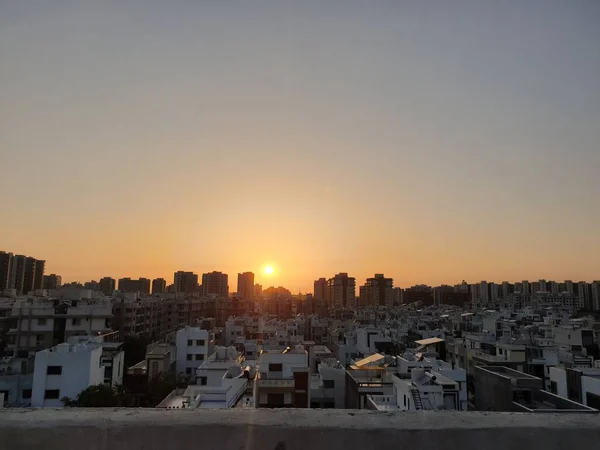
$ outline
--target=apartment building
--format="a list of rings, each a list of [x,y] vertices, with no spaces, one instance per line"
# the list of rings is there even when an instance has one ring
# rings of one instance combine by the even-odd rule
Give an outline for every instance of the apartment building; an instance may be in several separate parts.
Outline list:
[[[243,273],[238,273],[237,286],[237,295],[244,299],[250,299],[254,297],[254,273],[250,272],[245,272]]]
[[[214,271],[209,273],[204,273],[202,276],[202,295],[206,297],[210,295],[223,298],[228,298],[229,296],[228,275],[221,272]]]
[[[7,345],[5,349],[6,354],[14,356],[26,356],[44,348],[48,348],[66,341],[71,336],[91,335],[104,334],[112,330],[112,305],[110,299],[91,297],[89,291],[69,290],[62,293],[62,298],[36,297],[5,299],[3,303],[3,312],[0,316],[0,328],[4,330]]]
[[[167,288],[166,280],[163,278],[157,278],[152,280],[152,295],[165,293]]]
[[[62,284],[62,277],[59,275],[53,274],[49,274],[51,275],[44,275],[43,278],[42,284],[42,288],[48,290],[52,290],[60,288]]]
[[[260,355],[258,361],[258,370],[254,385],[254,405],[259,408],[306,408],[310,407],[310,383],[308,353],[302,345],[297,345],[293,350],[277,351],[279,350],[263,351]]]
[[[121,343],[112,343],[99,341],[92,338],[84,342],[70,343],[63,343],[51,348],[37,352],[35,356],[31,402],[31,407],[58,407],[62,406],[61,398],[66,397],[75,399],[80,392],[91,386],[101,384],[113,385],[122,383],[124,354],[120,348]]]
[[[365,307],[368,306],[385,306],[391,308],[394,304],[393,278],[387,278],[382,274],[375,274],[374,277],[367,279],[365,284],[360,288],[359,306]]]
[[[354,306],[356,302],[356,282],[354,277],[349,277],[347,273],[340,273],[327,280],[327,288],[326,299],[328,306]]]
[[[487,367],[477,367],[475,377],[475,409],[483,411],[521,412],[538,413],[557,413],[562,412],[573,413],[598,413],[596,409],[544,390],[543,381],[539,378],[502,366],[491,366]]]
[[[102,277],[98,283],[98,290],[105,294],[106,295],[112,295],[116,289],[116,282],[114,278],[108,277]]]
[[[460,391],[458,383],[438,373],[427,369],[415,368],[406,376],[396,372],[392,377],[393,395],[368,395],[366,409],[372,409],[382,411],[410,411],[433,410],[461,410]]]
[[[118,288],[121,293],[138,293],[147,295],[150,294],[150,280],[146,278],[133,279],[129,278],[121,278],[118,282]]]
[[[198,275],[192,272],[180,271],[174,272],[174,286],[175,292],[180,293],[178,292],[191,293],[198,292],[199,287],[198,282]]]
[[[176,336],[176,369],[178,373],[186,374],[191,377],[196,373],[196,369],[205,361],[212,352],[214,347],[214,343],[212,335],[208,330],[204,330],[197,327],[187,326],[177,331]]]

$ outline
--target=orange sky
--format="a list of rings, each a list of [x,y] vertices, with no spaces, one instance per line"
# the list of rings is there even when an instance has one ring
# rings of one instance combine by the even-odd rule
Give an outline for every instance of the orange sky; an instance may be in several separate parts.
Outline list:
[[[0,249],[47,259],[47,271],[62,274],[64,281],[84,281],[103,277],[164,277],[171,283],[174,270],[228,272],[231,291],[235,291],[238,271],[255,271],[259,283],[285,286],[292,291],[312,291],[312,280],[346,271],[360,283],[377,272],[393,277],[397,286],[486,280],[556,279],[591,280],[600,278],[600,176],[600,111],[599,3],[575,6],[570,2],[475,2],[465,9],[440,1],[435,9],[416,2],[310,2],[279,1],[230,5],[226,2],[146,2],[134,0],[109,6],[98,2],[30,6],[25,2],[4,2],[0,7],[0,191],[3,200],[0,224]],[[267,261],[277,266],[277,275],[267,280],[258,272]]]

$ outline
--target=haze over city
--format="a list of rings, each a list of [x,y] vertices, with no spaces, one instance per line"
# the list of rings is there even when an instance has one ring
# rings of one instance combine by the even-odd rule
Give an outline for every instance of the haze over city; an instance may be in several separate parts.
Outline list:
[[[311,292],[314,279],[347,271],[360,282],[378,272],[394,278],[395,285],[458,283],[462,280],[597,279],[600,268],[600,241],[598,237],[600,185],[600,52],[600,3],[545,0],[497,2],[464,1],[378,2],[339,1],[155,2],[129,0],[125,2],[0,2],[0,190],[4,198],[0,228],[0,248],[48,260],[46,271],[62,274],[64,282],[114,277],[172,277],[174,270],[240,272],[255,271],[257,282]],[[267,277],[263,268],[271,264],[275,271]]]

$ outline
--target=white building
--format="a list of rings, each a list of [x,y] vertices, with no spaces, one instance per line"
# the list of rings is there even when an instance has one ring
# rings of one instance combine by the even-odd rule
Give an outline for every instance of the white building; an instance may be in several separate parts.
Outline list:
[[[234,347],[216,347],[214,353],[196,369],[196,384],[191,384],[184,390],[175,390],[157,406],[160,408],[175,409],[181,408],[192,409],[213,409],[234,407],[248,389],[250,378],[254,371],[250,366],[241,366],[242,360]]]
[[[10,357],[0,358],[0,397],[4,396],[4,406],[10,406],[17,407],[30,405],[31,399],[33,379],[33,360],[30,358],[27,359]],[[0,409],[3,405],[0,400]]]
[[[410,378],[405,378],[397,374],[392,379],[394,395],[370,395],[367,399],[367,408],[372,409],[390,411],[448,410],[460,410],[459,389],[458,383],[436,372],[425,369],[413,369],[410,374]]]
[[[600,409],[600,368],[582,368],[566,369],[562,367],[551,367],[549,376],[550,380],[550,391],[555,394],[564,397],[593,408]],[[568,377],[567,372],[570,372],[570,382],[566,380]]]
[[[104,383],[104,368],[101,363],[102,351],[101,347],[79,344],[75,345],[64,343],[55,347],[37,352],[35,358],[31,407],[58,407],[62,406],[60,399],[64,397],[75,399],[79,393],[90,386]]]
[[[306,408],[310,407],[310,379],[308,354],[303,345],[298,345],[293,350],[277,351],[264,351],[260,354],[258,362],[258,370],[254,386],[254,403],[256,407],[285,407]]]
[[[211,332],[199,328],[186,326],[186,327],[177,331],[176,338],[176,369],[178,373],[184,373],[187,375],[193,375],[195,371],[208,357],[208,355],[212,353],[213,343]]]

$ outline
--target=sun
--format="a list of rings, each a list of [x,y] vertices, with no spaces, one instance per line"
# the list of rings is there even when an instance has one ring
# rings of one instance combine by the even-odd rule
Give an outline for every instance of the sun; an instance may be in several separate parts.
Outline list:
[[[274,267],[271,265],[265,265],[263,269],[264,274],[268,276],[272,275],[274,272]]]

